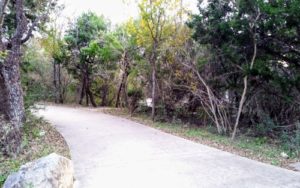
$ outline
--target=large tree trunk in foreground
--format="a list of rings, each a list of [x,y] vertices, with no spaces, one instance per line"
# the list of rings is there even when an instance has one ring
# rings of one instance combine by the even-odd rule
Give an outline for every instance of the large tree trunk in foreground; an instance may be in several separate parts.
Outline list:
[[[1,87],[0,90],[1,95],[0,102],[0,110],[1,114],[4,114],[4,117],[9,120],[13,120],[18,122],[21,125],[25,117],[23,101],[23,94],[20,80],[19,59],[18,54],[10,54],[7,63],[6,61],[2,67],[1,65],[0,72],[0,83]]]
[[[0,63],[0,147],[1,151],[8,155],[17,155],[21,148],[22,137],[21,130],[22,124],[25,118],[25,113],[23,99],[23,95],[20,78],[21,45],[28,39],[31,33],[28,33],[27,37],[23,40],[22,38],[25,32],[27,25],[26,18],[24,13],[23,0],[16,0],[14,7],[16,11],[16,28],[15,32],[13,36],[10,40],[3,40],[2,36],[4,29],[2,24],[4,19],[5,14],[4,12],[7,5],[8,1],[1,2],[0,23],[0,50],[7,53],[4,57]]]
[[[15,44],[10,51],[4,62],[0,67],[0,116],[3,116],[0,120],[0,124],[1,128],[0,133],[1,133],[0,137],[1,141],[0,145],[5,145],[0,147],[5,150],[3,152],[10,155],[14,155],[19,153],[22,140],[22,137],[20,129],[25,118],[25,112],[23,102],[23,94],[20,79],[20,72],[19,68],[20,58],[20,46],[17,41],[14,41]]]
[[[0,64],[0,149],[10,155],[17,155],[21,147],[22,135],[20,130],[25,118],[25,113],[23,99],[23,95],[20,78],[21,47],[25,43],[33,36],[33,33],[38,25],[49,15],[49,11],[41,12],[40,11],[34,21],[26,17],[27,15],[24,6],[24,0],[16,0],[12,1],[6,0],[0,0],[0,51],[6,53],[1,53]],[[7,33],[7,27],[4,22],[8,12],[15,17],[14,22],[10,24],[14,27],[13,32],[11,35]],[[9,1],[12,5],[7,9]],[[51,6],[55,4],[52,3]]]
[[[7,53],[3,62],[0,62],[0,120],[0,144],[2,152],[8,155],[17,155],[21,148],[22,138],[21,129],[23,122],[25,118],[25,113],[23,99],[23,95],[20,78],[20,70],[21,52],[22,38],[26,29],[27,24],[23,8],[23,0],[15,0],[16,18],[16,29],[13,37],[9,40],[7,44],[2,40],[2,33],[0,33],[0,48],[1,52],[6,51]],[[0,27],[1,31],[3,31],[2,23],[5,9],[6,4],[1,10],[1,20]]]

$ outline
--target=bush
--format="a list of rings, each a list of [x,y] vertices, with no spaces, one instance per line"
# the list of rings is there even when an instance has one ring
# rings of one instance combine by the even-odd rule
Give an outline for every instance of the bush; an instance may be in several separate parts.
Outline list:
[[[14,121],[10,122],[6,121],[4,117],[0,116],[0,126],[1,124],[0,131],[0,153],[1,153],[8,156],[14,156],[14,157],[19,153],[21,148],[19,147],[21,144],[21,138],[19,137],[20,133],[20,129],[17,126]]]
[[[265,114],[261,114],[261,120],[262,122],[256,125],[254,130],[255,136],[257,136],[261,137],[268,136],[272,135],[272,134],[276,128],[277,126],[275,122],[270,118],[271,117]]]
[[[281,136],[281,139],[284,150],[286,150],[290,156],[296,157],[300,157],[300,123],[298,122],[296,127],[297,127],[292,133],[287,131],[283,132]]]
[[[136,89],[131,89],[127,91],[129,106],[128,105],[130,112],[131,116],[132,115],[136,109],[137,109],[139,105],[138,106],[139,101],[143,98],[143,94],[142,89],[138,88],[139,89],[134,88]]]

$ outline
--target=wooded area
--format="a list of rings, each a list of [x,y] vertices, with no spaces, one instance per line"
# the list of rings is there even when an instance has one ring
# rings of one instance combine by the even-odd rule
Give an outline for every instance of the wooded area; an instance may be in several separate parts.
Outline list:
[[[58,103],[76,103],[81,105],[94,107],[105,106],[128,108],[131,113],[146,113],[152,116],[153,121],[172,121],[176,119],[199,126],[214,126],[217,133],[229,136],[233,139],[242,134],[254,137],[265,138],[278,141],[282,144],[286,144],[289,150],[299,155],[300,149],[300,0],[276,0],[272,1],[260,0],[231,0],[221,1],[215,0],[199,1],[197,14],[193,14],[178,0],[138,0],[139,17],[113,27],[109,20],[92,12],[85,13],[71,22],[66,30],[61,29],[56,21],[60,9],[53,0],[2,0],[0,7],[0,50],[0,113],[1,117],[0,138],[0,146],[6,154],[17,154],[21,144],[21,128],[27,111],[38,101],[46,101]],[[147,106],[147,101],[152,103]]]

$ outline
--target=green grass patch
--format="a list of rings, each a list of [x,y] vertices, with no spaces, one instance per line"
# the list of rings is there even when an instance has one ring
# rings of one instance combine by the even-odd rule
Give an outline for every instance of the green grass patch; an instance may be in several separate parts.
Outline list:
[[[250,158],[269,163],[273,165],[280,166],[284,166],[286,159],[281,158],[281,152],[286,152],[282,147],[269,143],[266,138],[254,138],[242,136],[233,141],[227,136],[215,134],[214,131],[211,131],[211,128],[203,127],[186,127],[183,125],[177,124],[154,122],[156,123],[152,123],[152,127],[157,128],[165,132],[173,134],[201,143],[214,147]],[[292,156],[289,160],[297,159]]]

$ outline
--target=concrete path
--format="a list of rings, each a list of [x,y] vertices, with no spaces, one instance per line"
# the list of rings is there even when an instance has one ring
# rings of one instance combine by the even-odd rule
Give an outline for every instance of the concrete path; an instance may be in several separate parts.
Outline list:
[[[228,187],[245,188],[275,187],[290,188],[300,188],[300,173],[290,171],[257,162],[180,138],[162,132],[128,120],[104,114],[87,109],[49,106],[44,110],[39,111],[39,114],[43,116],[57,127],[64,137],[70,146],[72,158],[74,162],[77,181],[78,179],[80,188],[224,188]]]

